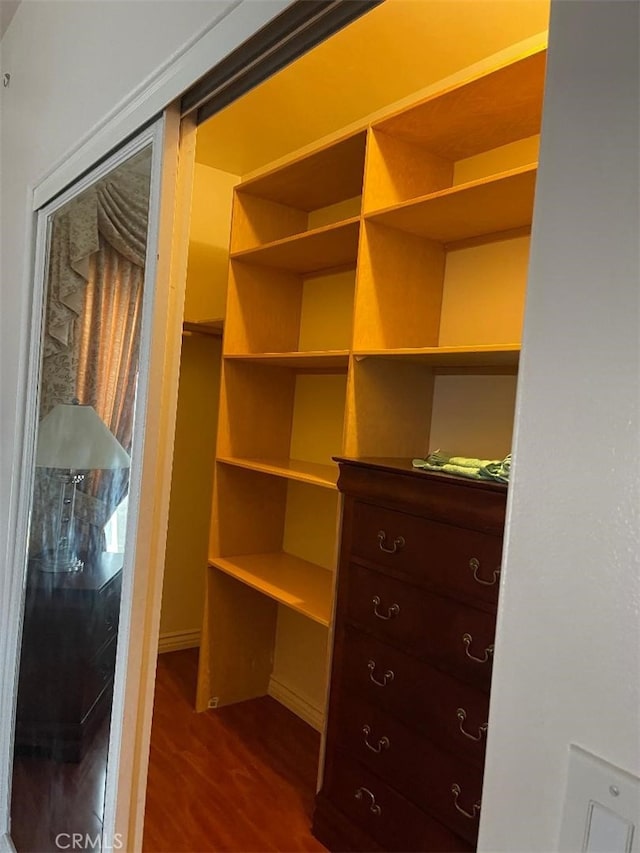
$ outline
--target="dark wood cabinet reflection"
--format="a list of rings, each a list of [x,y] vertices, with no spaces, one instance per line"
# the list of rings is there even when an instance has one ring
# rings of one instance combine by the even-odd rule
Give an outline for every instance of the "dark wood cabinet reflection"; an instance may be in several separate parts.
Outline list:
[[[30,569],[27,585],[16,724],[16,749],[19,754],[39,754],[65,761],[79,761],[96,730],[109,712],[112,696],[121,585],[122,554],[103,553],[95,560],[87,563],[81,572],[52,574]]]

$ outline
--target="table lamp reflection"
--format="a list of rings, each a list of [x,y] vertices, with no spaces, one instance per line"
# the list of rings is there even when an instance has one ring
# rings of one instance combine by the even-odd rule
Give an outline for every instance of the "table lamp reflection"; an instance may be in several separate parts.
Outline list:
[[[131,458],[100,418],[94,408],[74,400],[71,404],[58,404],[39,424],[36,458],[36,467],[54,469],[54,476],[60,481],[60,487],[55,525],[54,546],[35,557],[33,561],[41,571],[54,572],[70,572],[82,570],[84,564],[76,552],[74,518],[77,485],[84,479],[88,470],[129,468]]]

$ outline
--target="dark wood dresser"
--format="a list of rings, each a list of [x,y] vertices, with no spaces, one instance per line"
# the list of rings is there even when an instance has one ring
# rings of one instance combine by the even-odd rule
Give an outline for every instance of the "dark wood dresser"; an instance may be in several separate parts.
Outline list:
[[[19,751],[41,753],[66,761],[79,761],[91,736],[110,709],[115,663],[117,631],[120,605],[122,554],[104,553],[80,572],[51,574],[30,567],[27,584],[16,720],[16,746]]]
[[[322,787],[317,797],[312,832],[332,851],[474,851],[478,829],[507,487],[497,483],[472,481],[413,469],[409,460],[341,460],[338,485],[344,496],[333,655]]]

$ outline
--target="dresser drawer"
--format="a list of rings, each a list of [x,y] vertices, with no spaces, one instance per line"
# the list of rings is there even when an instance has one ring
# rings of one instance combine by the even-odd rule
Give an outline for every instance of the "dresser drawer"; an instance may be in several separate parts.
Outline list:
[[[121,572],[114,577],[110,583],[97,593],[93,602],[90,618],[87,620],[86,629],[87,633],[86,640],[85,656],[89,658],[94,656],[107,641],[117,636],[121,597]]]
[[[460,595],[469,600],[478,600],[496,606],[498,599],[502,541],[501,537],[451,525],[361,502],[354,501],[351,554],[383,568],[396,569],[426,583]]]
[[[347,627],[345,632],[342,665],[334,670],[334,684],[332,688],[332,715],[334,696],[336,701],[348,691],[357,695],[368,703],[387,711],[412,728],[422,733],[437,743],[446,743],[447,747],[468,760],[482,763],[484,759],[489,700],[486,694],[366,634]]]
[[[85,664],[82,710],[83,719],[91,710],[104,691],[111,686],[114,674],[117,643],[115,636],[100,652],[94,659]]]
[[[343,752],[337,749],[324,783],[323,792],[346,817],[360,827],[387,851],[421,851],[425,850],[450,851],[468,851],[473,849],[468,843],[408,801],[366,768]]]
[[[365,765],[413,803],[429,812],[471,843],[476,843],[477,837],[483,772],[480,766],[439,748],[432,740],[411,730],[385,711],[353,694],[343,694],[336,711],[338,744],[353,757]],[[446,741],[439,744],[446,747]]]
[[[348,566],[347,618],[384,640],[392,642],[477,686],[488,690],[490,686],[495,628],[495,617],[487,612],[464,606],[453,600],[432,594],[379,572],[370,570],[356,564]]]

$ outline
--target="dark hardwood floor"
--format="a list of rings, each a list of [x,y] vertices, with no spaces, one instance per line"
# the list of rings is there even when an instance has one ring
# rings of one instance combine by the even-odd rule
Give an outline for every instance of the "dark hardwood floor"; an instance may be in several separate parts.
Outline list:
[[[64,762],[41,756],[17,755],[14,761],[11,816],[11,836],[18,853],[48,853],[61,850],[70,840],[72,833],[80,834],[93,849],[99,851],[104,805],[104,792],[110,719],[106,718],[99,727],[80,762]]]
[[[147,853],[203,853],[209,851],[227,851],[231,853],[255,853],[326,850],[311,834],[310,829],[317,770],[319,734],[271,698],[266,697],[199,714],[193,710],[196,683],[197,651],[188,650],[160,655],[158,665],[147,794],[143,851]]]

